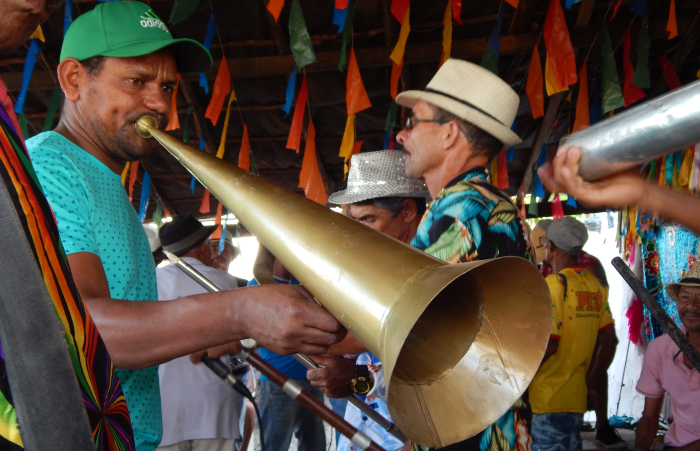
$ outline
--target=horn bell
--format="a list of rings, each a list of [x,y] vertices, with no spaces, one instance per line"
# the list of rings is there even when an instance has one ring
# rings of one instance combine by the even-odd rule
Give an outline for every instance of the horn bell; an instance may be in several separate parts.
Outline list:
[[[522,258],[510,257],[451,265],[224,161],[190,146],[160,130],[150,121],[137,122],[141,132],[155,138],[245,225],[258,239],[314,296],[333,315],[383,362],[389,410],[394,422],[405,435],[418,444],[438,448],[469,438],[493,423],[518,400],[536,372],[546,349],[551,327],[551,299],[547,285],[534,265]]]

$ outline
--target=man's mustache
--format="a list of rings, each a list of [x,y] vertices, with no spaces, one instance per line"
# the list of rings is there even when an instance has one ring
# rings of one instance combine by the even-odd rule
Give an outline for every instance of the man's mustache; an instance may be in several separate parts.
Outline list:
[[[679,312],[681,316],[685,316],[689,314],[695,316],[700,317],[700,310],[698,310],[686,308]]]

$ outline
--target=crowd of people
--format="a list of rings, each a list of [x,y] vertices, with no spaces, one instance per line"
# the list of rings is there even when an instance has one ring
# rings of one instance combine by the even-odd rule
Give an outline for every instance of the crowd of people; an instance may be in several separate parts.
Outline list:
[[[16,217],[42,276],[38,284],[53,304],[65,333],[96,449],[246,450],[254,422],[250,406],[197,361],[205,349],[212,358],[222,358],[245,381],[250,369],[236,358],[242,338],[255,338],[263,358],[319,398],[329,396],[346,420],[388,451],[420,446],[395,438],[341,398],[356,394],[390,421],[381,362],[312,297],[277,260],[272,270],[277,284],[243,287],[225,270],[237,251],[232,243],[212,244],[211,230],[189,215],[180,215],[159,230],[160,244],[214,281],[223,291],[209,294],[172,265],[156,269],[148,240],[120,180],[125,163],[149,156],[157,143],[138,137],[133,124],[144,113],[167,119],[177,73],[205,72],[213,65],[210,53],[196,41],[173,38],[148,5],[137,1],[102,3],[73,22],[65,36],[57,74],[64,97],[58,127],[24,141],[5,86],[0,80],[0,173],[13,209],[2,213]],[[606,374],[617,344],[608,302],[607,280],[599,262],[581,251],[589,237],[585,225],[571,217],[537,223],[541,234],[533,241],[525,219],[510,198],[489,184],[488,163],[504,148],[521,142],[510,127],[518,110],[519,96],[495,74],[470,62],[447,59],[424,90],[401,92],[396,102],[411,112],[397,138],[403,151],[380,150],[353,155],[346,189],[329,197],[351,218],[451,264],[515,255],[540,265],[552,298],[551,333],[541,365],[529,388],[500,418],[476,435],[445,447],[450,451],[561,451],[582,448],[580,431],[586,410],[599,411],[598,436],[603,445],[627,447],[606,422]],[[668,335],[650,342],[637,388],[645,397],[644,413],[638,424],[634,449],[648,451],[654,444],[663,397],[668,395],[674,419],[662,446],[689,451],[700,449],[700,375]],[[624,206],[635,204],[700,232],[699,200],[650,185],[634,173],[622,173],[591,184],[577,175],[579,148],[560,148],[553,162],[538,170],[543,183],[553,192],[567,192],[588,206]],[[285,395],[284,391],[263,377],[254,384],[267,451],[286,451],[294,434],[300,451],[322,451],[327,445],[322,422]],[[8,0],[0,3],[0,54],[14,50],[62,3],[56,0]],[[700,265],[696,265],[677,283],[667,286],[668,295],[676,302],[684,335],[700,350]],[[0,380],[0,448],[23,449],[21,426],[27,411],[13,401],[11,382]],[[307,371],[289,355],[297,352],[309,354],[322,367]],[[356,447],[344,436],[337,441],[337,449],[350,450]],[[14,363],[0,355],[1,373]]]

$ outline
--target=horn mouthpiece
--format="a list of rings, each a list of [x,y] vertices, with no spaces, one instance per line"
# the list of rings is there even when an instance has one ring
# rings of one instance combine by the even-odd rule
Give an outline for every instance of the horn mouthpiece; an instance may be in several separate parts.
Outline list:
[[[152,137],[150,130],[152,128],[158,128],[158,120],[154,115],[150,114],[145,114],[139,118],[135,124],[136,134],[142,138],[147,139]]]

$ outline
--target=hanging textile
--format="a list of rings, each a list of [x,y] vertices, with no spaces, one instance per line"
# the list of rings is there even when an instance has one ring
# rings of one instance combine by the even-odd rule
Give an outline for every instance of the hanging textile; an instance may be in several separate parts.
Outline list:
[[[291,51],[300,70],[307,65],[317,62],[311,41],[298,0],[292,0],[290,12],[289,23],[290,43]]]
[[[353,114],[371,107],[371,104],[365,89],[354,52],[354,47],[351,51],[346,82],[346,102],[347,114]]]
[[[677,89],[680,85],[679,79],[676,74],[672,64],[665,56],[661,55],[657,58],[661,66],[663,78],[670,90]]]
[[[36,55],[41,51],[35,39],[32,39],[25,59],[22,77],[21,89],[15,104],[15,112],[18,114],[22,113],[24,104],[25,103],[27,91],[29,86],[36,62]]]
[[[639,16],[642,17],[644,16],[647,10],[647,1],[649,0],[635,0],[631,7],[630,6],[630,11]]]
[[[247,126],[244,122],[243,127],[244,129],[238,159],[238,166],[243,169],[250,171],[251,167],[251,159],[250,155],[251,151],[249,139],[249,135]]]
[[[328,203],[327,195],[319,167],[316,150],[315,137],[316,132],[311,117],[309,117],[304,155],[299,180],[298,187],[303,189],[307,198],[323,205]]]
[[[551,60],[549,52],[547,54],[545,64],[545,85],[548,97],[557,93],[569,90],[568,87],[569,86],[559,87],[557,79],[551,64]]]
[[[293,101],[295,89],[297,72],[297,68],[296,64],[293,70],[289,77],[287,87],[286,89],[285,104],[282,108],[283,111],[288,114],[291,108]]]
[[[576,116],[572,131],[575,132],[590,126],[590,118],[588,96],[587,60],[585,60],[579,73],[579,90],[576,108]]]
[[[575,57],[568,30],[561,5],[560,0],[551,0],[545,22],[543,34],[551,67],[557,82],[557,86],[560,91],[565,88],[577,82],[577,78]]]
[[[126,180],[130,167],[130,163],[131,162],[127,161],[122,172],[121,177],[121,182],[125,187]]]
[[[498,75],[498,63],[500,46],[499,42],[503,18],[503,13],[505,5],[502,1],[501,3],[496,23],[492,32],[489,43],[482,58],[480,65],[485,68]]]
[[[623,40],[623,64],[624,76],[623,97],[625,104],[624,106],[627,107],[640,100],[646,96],[643,90],[639,87],[635,86],[633,82],[634,74],[634,69],[631,62],[630,55],[631,46],[630,29],[628,29],[624,35]]]
[[[267,8],[268,12],[272,15],[276,23],[278,21],[281,11],[284,5],[284,0],[269,0],[269,1],[266,8]]]
[[[666,29],[669,33],[668,40],[672,39],[678,35],[675,4],[675,0],[670,0],[670,5],[669,16]]]
[[[303,121],[304,113],[308,96],[308,91],[306,82],[306,78],[304,78],[298,95],[296,103],[287,143],[285,148],[296,150],[297,154],[299,152]]]
[[[337,33],[343,32],[347,13],[348,11],[348,5],[346,0],[341,8],[337,2],[334,11],[333,19],[332,23],[337,26],[338,26]]]
[[[63,34],[64,38],[68,29],[73,21],[72,15],[73,5],[73,0],[66,0],[64,6],[64,11]]]
[[[352,40],[352,27],[354,12],[354,0],[350,0],[348,4],[343,33],[343,37],[341,46],[339,62],[338,66],[338,70],[342,72],[344,69],[346,62],[346,50],[348,45]]]
[[[222,159],[225,151],[225,147],[228,127],[229,125],[230,115],[232,102],[235,98],[235,93],[236,92],[232,91],[229,97],[222,133],[220,142],[219,147],[217,151],[216,157]]]
[[[508,161],[513,161],[514,157],[514,146],[512,146],[507,149],[505,153],[507,162]],[[511,131],[515,131],[516,125],[516,121],[514,120],[512,125],[511,127]]]
[[[602,92],[603,96],[602,107],[602,111],[606,113],[615,109],[621,107],[625,104],[620,85],[616,64],[614,58],[614,53],[608,32],[607,24],[603,20],[599,35],[601,43],[602,77]]]
[[[387,135],[387,137],[391,135],[395,126],[397,110],[398,106],[395,101],[392,100],[389,108],[387,116],[385,121],[384,130]],[[385,142],[385,149],[387,148]]]
[[[402,25],[406,17],[406,13],[410,6],[410,0],[392,0],[391,9],[390,7],[391,12],[399,23]]]
[[[344,179],[347,175],[348,169],[348,161],[352,153],[355,143],[355,138],[354,121],[355,115],[353,114],[348,115],[345,129],[341,143],[339,154],[339,158],[340,157],[344,159]]]
[[[171,95],[171,100],[169,120],[167,125],[165,131],[175,130],[180,128],[178,113],[177,108],[177,99],[178,89],[179,85],[182,80],[178,72],[175,86]]]
[[[400,31],[398,40],[396,45],[390,56],[390,58],[396,65],[402,65],[404,56],[406,44],[410,30],[410,8],[405,9],[405,14]]]
[[[448,4],[448,8],[451,3],[452,11],[451,16],[462,26],[461,13],[462,6],[461,4],[461,0],[451,0]],[[505,0],[512,4],[511,2],[515,1],[516,5],[516,9],[518,0]]]
[[[210,211],[210,192],[206,189],[205,189],[199,209],[200,214],[201,213],[209,213]]]
[[[525,90],[530,104],[532,114],[535,119],[544,115],[544,100],[543,83],[542,68],[537,45],[533,48]]]
[[[402,71],[403,63],[399,64],[393,63],[390,82],[390,93],[393,99],[395,100],[398,94],[398,84]]]
[[[150,190],[151,178],[148,172],[144,171],[140,201],[139,208],[139,217],[141,224],[145,221],[148,204],[150,196]]]
[[[222,58],[214,85],[211,99],[205,113],[205,117],[210,119],[214,126],[217,122],[224,104],[225,98],[231,91],[231,87],[230,74],[225,56]]]
[[[210,12],[210,16],[206,27],[205,38],[203,42],[203,46],[210,51],[213,38],[216,28],[213,12]],[[208,81],[205,73],[200,73],[199,80],[199,85],[204,88],[205,91],[208,95],[209,89]]]

